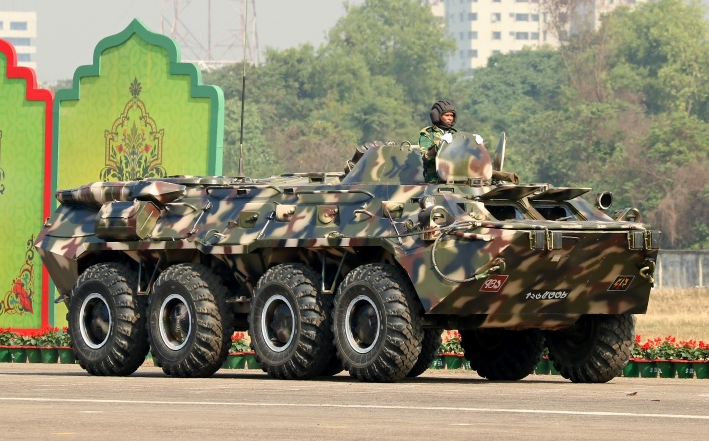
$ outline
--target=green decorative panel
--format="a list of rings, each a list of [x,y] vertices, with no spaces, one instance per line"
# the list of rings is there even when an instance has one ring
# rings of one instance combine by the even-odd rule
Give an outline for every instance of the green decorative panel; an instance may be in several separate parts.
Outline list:
[[[179,49],[169,37],[150,32],[140,21],[134,20],[124,31],[101,41],[95,49],[93,65],[81,67],[75,72],[72,89],[58,91],[55,103],[55,146],[56,168],[53,182],[55,189],[74,187],[96,181],[112,181],[185,174],[190,175],[221,174],[223,126],[223,95],[218,87],[201,85],[201,72],[192,64],[179,62]]]
[[[38,329],[48,324],[48,293],[40,259],[33,247],[34,237],[41,227],[44,219],[49,213],[49,179],[44,176],[48,166],[44,161],[50,159],[51,137],[52,95],[50,91],[36,88],[36,77],[32,70],[17,66],[16,52],[9,42],[0,39],[0,327],[18,329]]]

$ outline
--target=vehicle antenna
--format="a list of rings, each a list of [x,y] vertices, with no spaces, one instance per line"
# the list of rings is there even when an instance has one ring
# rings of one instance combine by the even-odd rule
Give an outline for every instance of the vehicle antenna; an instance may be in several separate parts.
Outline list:
[[[243,23],[244,28],[243,33],[243,50],[242,73],[241,111],[240,122],[240,146],[238,170],[237,178],[242,179],[246,179],[243,170],[243,143],[244,121],[245,94],[246,74],[246,61],[247,39],[248,13],[248,1],[244,1],[245,9]]]

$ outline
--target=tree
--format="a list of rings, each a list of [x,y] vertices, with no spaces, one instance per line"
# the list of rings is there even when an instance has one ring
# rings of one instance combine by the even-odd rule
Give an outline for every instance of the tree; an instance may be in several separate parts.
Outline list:
[[[609,77],[611,86],[616,91],[627,90],[642,94],[649,112],[656,114],[667,112],[681,111],[689,115],[699,115],[707,122],[706,108],[709,95],[709,79],[705,73],[709,60],[709,29],[703,17],[704,10],[697,3],[687,4],[680,0],[663,0],[658,2],[640,5],[634,10],[622,9],[608,19],[604,26],[608,28],[611,49],[608,62],[612,65]]]
[[[263,124],[255,105],[247,104],[245,108],[243,150],[244,175],[253,178],[265,177],[280,173],[283,167],[273,149],[267,143],[263,133]],[[240,114],[241,110],[241,103],[235,100],[231,100],[226,103],[225,108],[224,158],[223,171],[226,176],[237,176],[239,169],[239,159],[241,155],[241,136],[240,132],[241,122]]]
[[[360,56],[367,64],[369,72],[373,75],[392,78],[394,82],[403,88],[405,101],[399,104],[409,106],[415,115],[426,117],[431,104],[449,93],[448,83],[450,78],[445,71],[445,55],[456,48],[452,39],[446,37],[442,21],[434,16],[429,7],[416,0],[365,0],[364,5],[347,7],[347,13],[329,33],[329,39],[324,51],[325,56]]]
[[[541,177],[539,171],[542,165],[532,163],[528,160],[540,149],[546,150],[553,141],[550,137],[550,130],[555,130],[559,118],[565,119],[564,90],[567,78],[559,53],[550,49],[531,50],[526,49],[518,52],[495,55],[490,58],[486,67],[477,69],[473,77],[459,81],[454,86],[454,96],[458,97],[458,116],[457,127],[461,130],[478,133],[484,137],[489,148],[494,148],[499,133],[505,131],[508,137],[507,164],[504,169],[516,172],[525,180],[538,181]],[[543,114],[542,118],[534,117]]]

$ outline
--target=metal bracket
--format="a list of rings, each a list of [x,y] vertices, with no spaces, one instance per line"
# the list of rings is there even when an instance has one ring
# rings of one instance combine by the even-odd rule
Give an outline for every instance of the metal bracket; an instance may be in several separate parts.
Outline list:
[[[153,284],[156,280],[160,265],[162,260],[162,256],[160,256],[146,288],[146,291],[140,291],[140,283],[142,276],[142,272],[143,264],[141,261],[139,264],[138,285],[136,291],[136,295],[149,295]]]
[[[323,252],[321,260],[322,264],[321,277],[321,293],[324,294],[329,294],[327,295],[333,294],[333,290],[335,286],[337,279],[339,276],[347,254],[347,251],[343,255],[338,267],[337,272],[329,289],[325,289],[325,272],[326,268],[325,261],[325,255]]]

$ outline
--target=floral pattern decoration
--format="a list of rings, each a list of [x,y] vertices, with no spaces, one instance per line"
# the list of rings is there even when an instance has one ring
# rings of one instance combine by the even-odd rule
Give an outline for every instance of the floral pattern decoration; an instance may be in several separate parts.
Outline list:
[[[19,272],[19,276],[12,281],[12,286],[5,294],[0,303],[0,315],[7,314],[12,315],[16,314],[21,315],[30,314],[34,313],[33,303],[35,296],[35,292],[34,287],[35,283],[33,258],[35,254],[33,246],[34,240],[32,236],[27,242],[26,259]]]
[[[105,181],[113,180],[122,181],[133,180],[148,177],[166,177],[166,172],[162,164],[162,156],[164,129],[158,129],[155,120],[149,116],[145,104],[139,97],[142,90],[142,84],[135,78],[129,87],[131,98],[126,104],[122,113],[114,122],[110,130],[105,130],[105,166],[100,173],[100,180]]]

